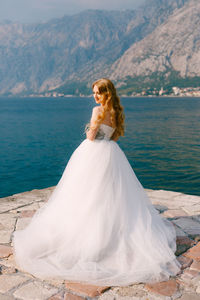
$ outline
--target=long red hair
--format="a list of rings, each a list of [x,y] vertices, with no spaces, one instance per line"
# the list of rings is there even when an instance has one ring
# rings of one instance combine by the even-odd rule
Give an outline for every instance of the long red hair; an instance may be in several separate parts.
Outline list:
[[[116,89],[114,85],[109,79],[105,78],[101,78],[92,84],[92,88],[93,90],[94,86],[98,87],[99,92],[102,97],[102,101],[101,102],[103,110],[102,111],[98,116],[97,121],[96,119],[96,124],[100,124],[104,120],[106,112],[109,111],[111,114],[111,122],[112,126],[116,128],[116,129],[112,137],[112,139],[124,135],[124,119],[125,119],[123,107],[120,103],[120,99],[118,95],[117,94]]]

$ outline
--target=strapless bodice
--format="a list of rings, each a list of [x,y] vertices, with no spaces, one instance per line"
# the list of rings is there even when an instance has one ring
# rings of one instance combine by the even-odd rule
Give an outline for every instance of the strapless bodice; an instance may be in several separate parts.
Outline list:
[[[113,134],[115,130],[116,129],[110,126],[105,124],[101,124],[97,133],[95,139],[100,140],[110,140],[110,139]]]

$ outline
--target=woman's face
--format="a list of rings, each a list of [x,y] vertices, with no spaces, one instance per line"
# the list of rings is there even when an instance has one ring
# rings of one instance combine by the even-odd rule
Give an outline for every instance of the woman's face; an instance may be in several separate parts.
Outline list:
[[[95,85],[93,89],[93,95],[95,100],[97,104],[101,103],[102,96],[99,92],[99,90],[97,86]]]

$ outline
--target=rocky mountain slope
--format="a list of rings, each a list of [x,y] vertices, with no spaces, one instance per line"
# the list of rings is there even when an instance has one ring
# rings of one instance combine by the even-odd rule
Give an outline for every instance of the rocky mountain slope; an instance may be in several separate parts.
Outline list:
[[[136,11],[111,11],[89,10],[73,16],[67,16],[44,23],[23,25],[10,22],[0,22],[0,94],[20,94],[41,93],[51,90],[56,90],[67,93],[88,93],[91,82],[99,77],[110,76],[117,84],[130,92],[140,81],[144,82],[144,77],[148,85],[150,77],[157,81],[157,75],[164,78],[175,71],[177,76],[200,76],[198,48],[199,42],[198,27],[199,23],[200,5],[197,0],[146,0],[145,4]]]
[[[53,20],[44,24],[24,25],[8,23],[0,24],[0,87],[1,93],[9,92],[14,93],[19,93],[25,91],[42,91],[55,88],[71,78],[79,77],[80,70],[87,72],[93,68],[97,69],[99,64],[104,65],[112,53],[113,57],[118,58],[123,51],[120,42],[121,38],[126,30],[128,24],[134,16],[134,12],[115,12],[87,11],[74,16],[67,16],[63,18]],[[115,50],[111,51],[112,45]],[[104,53],[107,53],[106,57]]]
[[[139,78],[149,77],[155,74],[163,74],[166,79],[170,76],[172,72],[177,72],[181,78],[200,76],[200,34],[199,30],[200,26],[200,2],[197,0],[191,0],[180,9],[176,9],[166,22],[157,27],[152,33],[148,35],[142,40],[133,44],[112,66],[108,73],[111,78],[116,81],[126,82],[126,78]]]

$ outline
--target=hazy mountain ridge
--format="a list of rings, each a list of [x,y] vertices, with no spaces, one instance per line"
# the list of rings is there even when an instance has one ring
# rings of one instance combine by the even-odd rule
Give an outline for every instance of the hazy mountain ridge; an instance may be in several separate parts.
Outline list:
[[[177,48],[181,45],[184,52],[191,57],[190,62],[194,61],[194,53],[198,54],[198,30],[194,28],[193,32],[187,27],[190,22],[199,24],[198,16],[200,7],[197,1],[191,0],[147,0],[146,4],[136,11],[113,11],[89,10],[73,16],[67,16],[44,23],[24,25],[10,22],[0,23],[0,94],[36,93],[56,89],[70,93],[87,92],[87,87],[94,79],[104,76],[109,76],[120,85],[122,82],[126,87],[127,79],[151,75],[151,73],[165,73],[172,69],[179,71],[183,55],[177,52]],[[200,76],[198,67],[194,68],[187,63],[187,73],[182,66],[180,76]],[[188,47],[183,48],[183,42],[182,35],[196,41],[196,48]],[[177,55],[181,58],[178,64]],[[194,3],[198,4],[195,11]],[[183,24],[184,17],[187,22]],[[168,39],[163,37],[167,35]],[[173,25],[170,27],[171,21]]]
[[[40,91],[58,86],[69,78],[76,78],[76,73],[84,67],[94,66],[94,61],[105,61],[109,59],[107,56],[103,55],[107,48],[110,52],[111,45],[119,44],[120,39],[127,26],[127,22],[132,19],[133,12],[114,12],[89,11],[73,16],[67,16],[63,18],[53,20],[44,24],[33,25],[7,24],[0,25],[0,86],[1,92],[5,92],[11,89],[11,92],[16,93],[25,90],[36,91]],[[120,52],[119,47],[115,47],[116,49],[112,54]],[[119,22],[114,22],[116,17]]]

